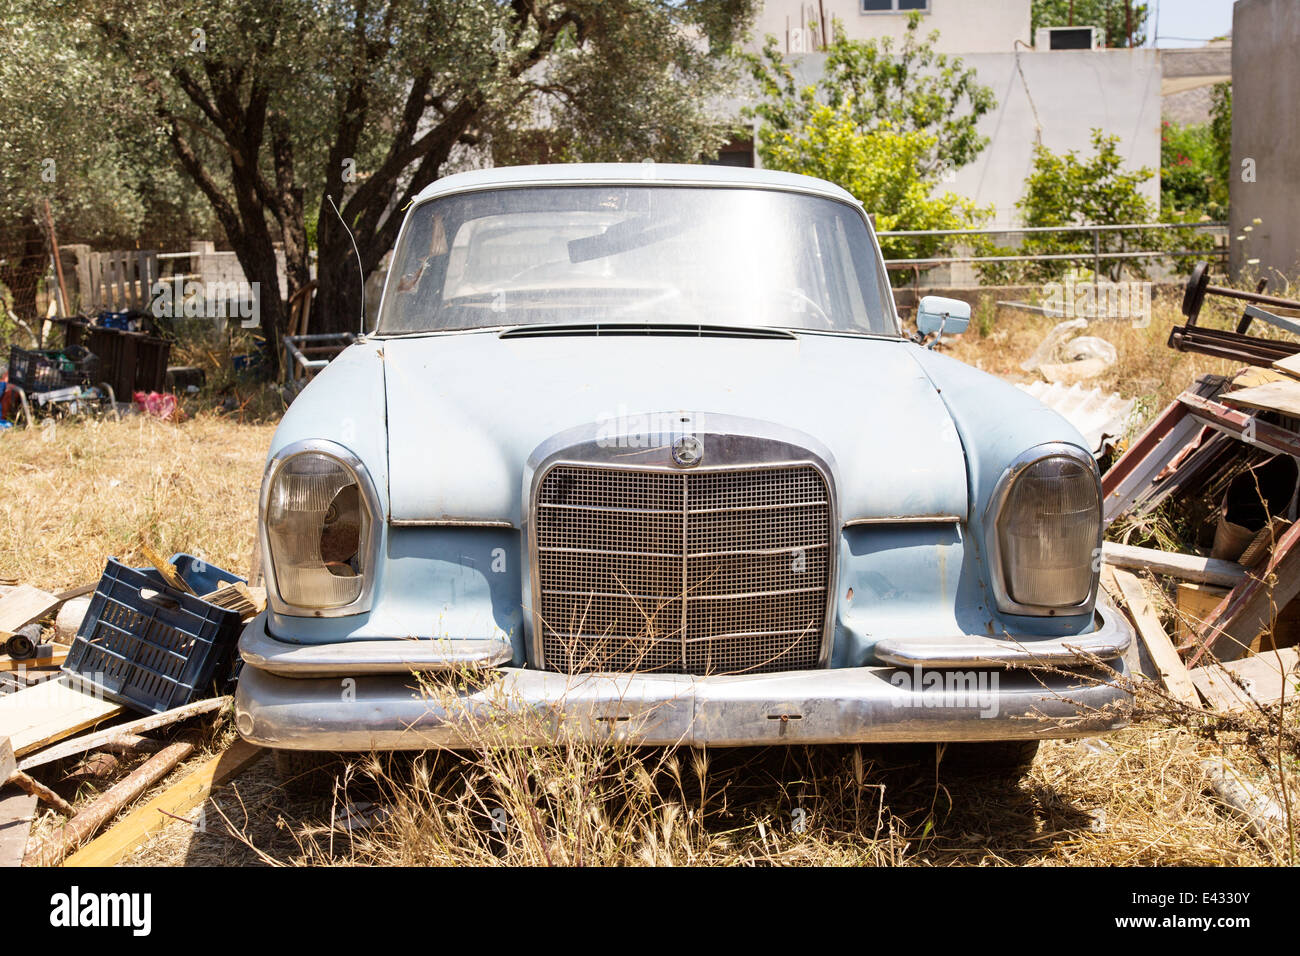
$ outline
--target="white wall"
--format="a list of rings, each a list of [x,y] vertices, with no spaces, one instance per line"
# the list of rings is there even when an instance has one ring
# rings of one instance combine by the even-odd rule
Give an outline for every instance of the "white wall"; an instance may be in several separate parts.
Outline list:
[[[1040,123],[1042,143],[1057,154],[1072,150],[1090,154],[1092,128],[1119,136],[1126,169],[1148,166],[1157,172],[1141,189],[1152,202],[1159,202],[1161,107],[1161,67],[1156,50],[1116,50],[1021,52],[1019,59],[1024,81],[1020,78],[1014,54],[976,54],[963,58],[977,71],[980,81],[994,90],[999,105],[982,119],[979,130],[992,140],[976,161],[956,172],[954,180],[943,187],[985,205],[996,205],[994,226],[1017,224],[1015,204],[1023,195],[1025,177],[1031,172],[1036,129]]]
[[[1015,203],[1024,195],[1025,179],[1031,171],[1037,124],[1041,123],[1042,143],[1056,154],[1074,150],[1091,153],[1091,130],[1095,127],[1120,137],[1120,150],[1126,170],[1149,165],[1157,174],[1142,187],[1143,194],[1158,204],[1161,118],[1161,67],[1156,50],[1120,50],[1019,52],[1020,72],[1015,52],[963,55],[966,66],[975,69],[980,82],[993,90],[998,106],[981,120],[979,130],[990,142],[973,163],[955,172],[951,180],[940,184],[939,191],[950,191],[996,210],[990,226],[1020,225]],[[792,68],[799,86],[815,84],[823,71],[825,54],[811,54],[793,59]]]
[[[1234,7],[1232,163],[1229,170],[1231,236],[1247,236],[1246,241],[1231,241],[1231,264],[1234,275],[1270,277],[1270,293],[1295,298],[1294,291],[1283,291],[1278,275],[1300,279],[1300,142],[1300,125],[1295,121],[1300,100],[1300,66],[1294,54],[1300,42],[1300,5],[1293,0],[1239,0]]]
[[[867,39],[886,36],[900,38],[905,34],[908,13],[863,13],[860,0],[766,0],[756,20],[749,49],[761,49],[766,35],[775,35],[783,52],[813,52],[817,47],[817,36],[806,29],[808,24],[824,20],[828,25],[838,19],[851,39]],[[1012,50],[1016,39],[1030,43],[1031,0],[929,0],[929,11],[924,14],[923,31],[940,31],[937,50],[947,53],[999,52]],[[801,27],[805,29],[803,47],[799,47]]]

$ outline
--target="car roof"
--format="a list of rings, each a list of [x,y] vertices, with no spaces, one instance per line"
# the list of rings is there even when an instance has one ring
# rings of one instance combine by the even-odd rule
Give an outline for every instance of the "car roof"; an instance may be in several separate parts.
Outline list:
[[[439,196],[494,187],[571,184],[624,185],[701,185],[777,189],[809,193],[861,205],[852,195],[838,186],[817,178],[785,172],[739,167],[644,162],[640,163],[554,164],[502,167],[459,173],[439,179],[423,189],[416,198],[417,203]]]

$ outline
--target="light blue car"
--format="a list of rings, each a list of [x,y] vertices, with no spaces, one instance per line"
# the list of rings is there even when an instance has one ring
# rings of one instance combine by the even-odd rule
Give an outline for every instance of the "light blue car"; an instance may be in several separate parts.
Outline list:
[[[293,403],[273,439],[261,494],[260,542],[270,607],[244,630],[235,726],[247,740],[281,751],[355,751],[476,747],[489,740],[607,739],[694,746],[953,741],[990,763],[1023,764],[1040,738],[1092,735],[1124,724],[1131,627],[1097,594],[1102,510],[1097,467],[1084,439],[1059,416],[1012,386],[942,355],[902,333],[877,242],[861,205],[833,184],[797,175],[717,167],[643,164],[513,167],[450,176],[428,187],[406,213],[374,329],[330,364]],[[917,316],[921,334],[958,334],[970,318],[964,302],[927,298]]]

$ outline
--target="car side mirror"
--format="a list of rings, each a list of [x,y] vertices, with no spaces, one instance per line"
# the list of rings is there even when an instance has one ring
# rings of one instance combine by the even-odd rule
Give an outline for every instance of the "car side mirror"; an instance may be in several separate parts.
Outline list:
[[[969,323],[971,311],[969,303],[959,300],[936,296],[926,296],[919,302],[917,314],[917,329],[923,336],[935,333],[954,335],[964,332]]]

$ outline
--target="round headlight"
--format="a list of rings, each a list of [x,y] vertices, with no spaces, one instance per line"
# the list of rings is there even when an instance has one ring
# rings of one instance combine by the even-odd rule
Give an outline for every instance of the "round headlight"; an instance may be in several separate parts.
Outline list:
[[[1005,474],[996,496],[994,578],[1001,609],[1014,613],[1047,614],[1080,610],[1094,597],[1096,582],[1094,559],[1101,542],[1101,499],[1098,472],[1091,456],[1072,446],[1048,446],[1023,457]]]
[[[324,609],[345,607],[359,600],[365,588],[371,517],[356,472],[340,458],[326,452],[305,451],[274,463],[263,516],[269,560],[276,591],[282,603],[303,608]]]

